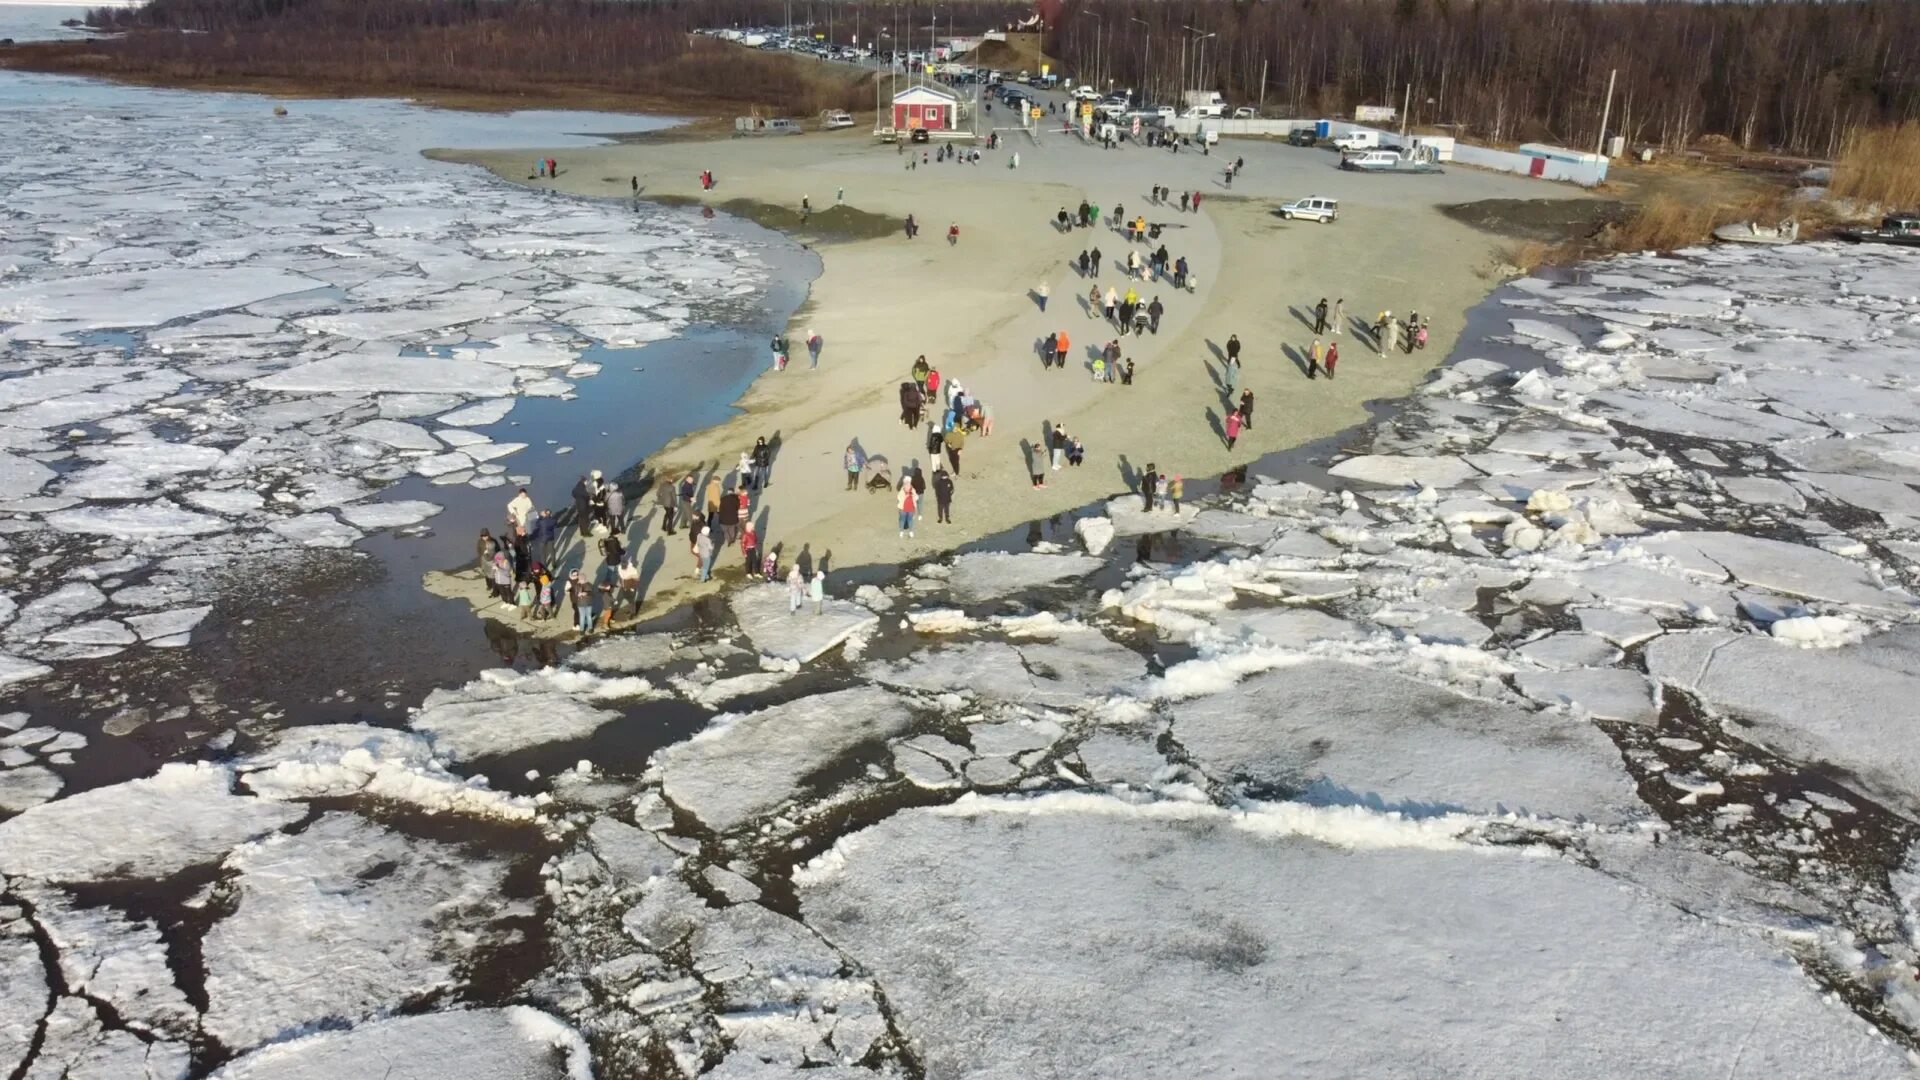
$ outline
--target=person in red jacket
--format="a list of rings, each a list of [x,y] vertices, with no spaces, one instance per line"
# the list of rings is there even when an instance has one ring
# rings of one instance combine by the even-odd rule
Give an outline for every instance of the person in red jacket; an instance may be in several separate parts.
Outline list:
[[[940,374],[936,368],[930,368],[926,379],[927,397],[937,402],[941,379]]]

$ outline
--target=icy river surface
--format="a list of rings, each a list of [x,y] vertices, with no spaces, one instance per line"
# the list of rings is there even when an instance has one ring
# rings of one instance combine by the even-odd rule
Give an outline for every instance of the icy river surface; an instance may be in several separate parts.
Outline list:
[[[548,1078],[1512,1077],[1871,1078],[1920,1076],[1920,751],[1919,262],[1910,253],[1822,245],[1625,258],[1500,289],[1448,365],[1406,401],[1314,455],[1254,465],[1176,511],[1126,496],[790,611],[784,587],[744,586],[662,628],[492,667],[466,615],[453,645],[417,590],[418,571],[464,558],[467,520],[490,520],[516,476],[555,491],[592,463],[616,468],[727,407],[809,268],[789,247],[745,226],[510,189],[418,158],[421,146],[630,124],[631,118],[452,118],[382,102],[289,105],[0,76],[0,119],[44,151],[0,162],[0,560],[0,679],[0,1075],[31,1078],[442,1078]],[[323,680],[365,669],[327,706]]]

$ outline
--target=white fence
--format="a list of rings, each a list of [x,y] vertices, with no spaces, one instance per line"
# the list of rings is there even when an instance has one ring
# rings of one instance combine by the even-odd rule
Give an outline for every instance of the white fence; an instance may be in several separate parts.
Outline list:
[[[1605,180],[1608,168],[1605,161],[1586,164],[1538,158],[1530,155],[1476,146],[1456,141],[1452,147],[1451,160],[1457,163],[1544,179],[1567,182],[1590,187]],[[1202,127],[1225,136],[1248,135],[1284,137],[1296,128],[1318,128],[1318,120],[1248,120],[1179,118],[1171,123],[1172,130],[1184,135],[1193,135]],[[1364,130],[1375,131],[1383,147],[1394,148],[1402,144],[1398,133],[1344,121],[1328,121],[1329,133],[1335,135]]]

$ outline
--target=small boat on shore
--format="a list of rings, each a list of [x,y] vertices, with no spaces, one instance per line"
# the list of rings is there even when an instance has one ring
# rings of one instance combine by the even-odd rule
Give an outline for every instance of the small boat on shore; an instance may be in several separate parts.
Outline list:
[[[1789,218],[1771,226],[1750,222],[1731,223],[1714,228],[1713,235],[1716,240],[1729,243],[1768,245],[1781,245],[1794,243],[1798,240],[1799,225],[1797,220]]]
[[[1920,212],[1904,212],[1885,216],[1878,229],[1843,229],[1837,234],[1841,239],[1864,243],[1877,243],[1920,247]]]

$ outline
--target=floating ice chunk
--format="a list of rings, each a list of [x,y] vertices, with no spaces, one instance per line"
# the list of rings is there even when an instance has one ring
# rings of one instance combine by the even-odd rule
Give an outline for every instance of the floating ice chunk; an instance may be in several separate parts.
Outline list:
[[[232,912],[207,931],[202,950],[207,972],[205,1030],[228,1047],[245,1048],[284,1037],[323,1022],[356,1022],[394,1009],[424,995],[458,990],[457,965],[475,945],[500,938],[504,930],[494,922],[508,912],[500,895],[506,866],[447,845],[410,838],[347,813],[332,813],[297,834],[277,835],[238,848],[226,861],[235,877],[220,887]]]
[[[391,502],[364,503],[343,508],[340,516],[353,525],[362,529],[375,530],[393,528],[416,524],[440,513],[444,507],[434,503],[418,500],[398,500]]]
[[[41,959],[38,944],[25,920],[11,919],[0,922],[0,1068],[15,1076],[35,1044],[39,1024],[46,1012],[50,991],[47,973]]]
[[[503,420],[516,403],[514,398],[499,398],[495,400],[479,402],[453,411],[439,417],[436,422],[446,425],[462,427],[488,426]]]
[[[790,611],[786,587],[778,584],[761,584],[735,590],[727,596],[735,618],[755,649],[765,656],[808,663],[857,633],[865,634],[878,625],[878,615],[852,602],[834,599],[826,601],[823,614],[816,616],[809,602],[797,612]]]
[[[1220,779],[1248,782],[1258,791],[1303,791],[1310,801],[1432,815],[1454,810],[1507,811],[1619,821],[1644,813],[1611,741],[1596,728],[1574,721],[1554,721],[1432,687],[1401,676],[1329,661],[1311,661],[1247,679],[1223,694],[1173,704],[1173,735],[1203,769]]]
[[[1722,488],[1730,498],[1745,504],[1763,506],[1780,506],[1796,512],[1805,508],[1805,500],[1798,490],[1784,481],[1770,477],[1728,477],[1721,481]]]
[[[149,641],[185,633],[197,626],[211,612],[211,604],[142,615],[128,616],[124,621],[142,638]]]
[[[41,765],[28,765],[23,767],[0,770],[0,812],[17,813],[50,801],[63,789],[64,783],[58,774]],[[5,1036],[0,1033],[0,1046],[4,1046]],[[0,1050],[0,1063],[4,1063],[4,1050]]]
[[[1853,605],[1888,614],[1904,614],[1915,610],[1915,599],[1904,591],[1884,589],[1866,575],[1858,564],[1815,548],[1768,538],[1725,532],[1671,532],[1641,541],[1647,553],[1674,558],[1685,570],[1721,581],[1728,575],[1744,583],[1791,595]]]
[[[462,1080],[588,1080],[593,1075],[588,1047],[575,1030],[548,1014],[521,1005],[503,1008],[460,1010],[378,1020],[343,1031],[328,1031],[270,1045],[236,1060],[212,1074],[211,1080],[363,1080],[376,1076],[384,1080],[442,1080],[447,1076],[449,1053],[457,1049]]]
[[[24,894],[33,904],[35,919],[56,950],[68,990],[112,1007],[124,1022],[142,1031],[177,1037],[190,1036],[197,1025],[198,1012],[176,985],[169,963],[167,945],[152,922],[128,920],[107,907],[78,908],[57,890],[40,886]]]
[[[164,765],[154,777],[97,788],[37,807],[0,824],[0,874],[63,882],[163,878],[192,865],[215,861],[238,844],[290,824],[304,816],[301,809],[231,794],[233,775],[231,768],[204,763]]]
[[[347,429],[342,434],[348,437],[363,439],[380,443],[397,449],[436,452],[442,450],[442,444],[423,428],[397,420],[389,419],[373,419]]]
[[[1102,554],[1113,539],[1115,531],[1111,520],[1104,517],[1084,517],[1076,520],[1074,526],[1075,533],[1081,540],[1088,555],[1095,556]]]
[[[1206,509],[1197,514],[1185,530],[1189,535],[1220,543],[1248,547],[1261,547],[1272,540],[1283,523],[1277,519],[1218,509]]]
[[[191,1051],[185,1042],[158,1040],[149,1043],[125,1029],[107,1030],[95,1006],[83,997],[61,996],[46,1017],[40,1049],[25,1077],[29,1080],[87,1080],[125,1077],[131,1080],[186,1080],[191,1071]]]
[[[1054,555],[1031,553],[976,552],[958,555],[951,560],[948,584],[955,598],[967,603],[974,603],[1083,576],[1103,567],[1103,560],[1087,555]]]
[[[1743,736],[1793,759],[1828,761],[1852,773],[1870,794],[1911,811],[1920,805],[1920,740],[1914,739],[1914,701],[1920,700],[1920,675],[1913,670],[1912,654],[1920,637],[1909,627],[1839,648],[1811,650],[1758,635],[1716,631],[1665,635],[1646,645],[1646,669],[1654,677],[1698,695],[1709,708],[1741,718]]]
[[[1576,608],[1571,612],[1579,621],[1582,630],[1600,636],[1622,648],[1629,648],[1664,631],[1656,619],[1642,612],[1627,611],[1605,608]]]
[[[236,763],[246,788],[261,797],[283,800],[351,797],[358,795],[414,806],[431,812],[449,812],[524,821],[534,817],[534,801],[493,791],[481,781],[462,778],[446,770],[434,756],[428,739],[411,733],[360,725],[316,725],[291,728],[278,734],[269,747]]]
[[[83,329],[156,326],[202,313],[240,307],[268,298],[322,287],[322,281],[264,266],[200,267],[184,272],[173,268],[122,272],[35,281],[0,289],[0,322],[68,321]]]
[[[1833,648],[1854,643],[1866,635],[1866,628],[1857,622],[1836,616],[1816,615],[1803,615],[1774,620],[1768,627],[1769,635],[1778,640],[1788,641],[1810,648]]]
[[[872,687],[859,687],[804,698],[741,716],[722,714],[692,739],[666,748],[655,755],[665,796],[716,832],[725,832],[769,812],[800,794],[805,780],[858,745],[895,736],[913,720],[898,696]]]
[[[325,513],[310,513],[289,518],[277,519],[268,525],[272,531],[290,540],[308,547],[335,548],[349,547],[363,536],[360,531],[341,522],[332,515]]]
[[[1650,725],[1657,719],[1659,710],[1658,687],[1638,672],[1623,669],[1606,668],[1550,671],[1523,671],[1516,674],[1515,684],[1523,694],[1544,704],[1570,706],[1596,718]]]
[[[381,395],[377,401],[381,417],[392,419],[406,419],[437,414],[459,407],[461,399],[453,395],[441,394],[394,393]]]
[[[87,645],[122,645],[133,644],[136,640],[135,633],[124,624],[112,619],[99,619],[69,626],[46,633],[41,639],[48,642]]]
[[[1204,1045],[1207,1075],[1308,1076],[1366,1046],[1365,1075],[1674,1076],[1673,1045],[1688,1045],[1692,1077],[1720,1076],[1735,1062],[1763,1061],[1768,1075],[1888,1080],[1910,1074],[1902,1051],[1824,997],[1791,960],[1756,934],[1701,918],[1568,860],[1421,850],[1345,850],[1289,833],[1263,834],[1210,807],[1169,811],[1166,804],[1048,797],[901,812],[835,846],[831,872],[798,874],[805,918],[872,973],[929,1076],[1182,1076],[1195,1074],[1195,1047]],[[952,964],[956,926],[966,927],[967,963]],[[1010,804],[1022,813],[960,813],[990,803]],[[1445,942],[1442,948],[1380,948],[1381,942]],[[1539,1011],[1546,999],[1581,1001],[1579,1009]],[[1272,903],[1273,883],[1288,882],[1287,903]],[[1503,1048],[1499,1069],[1487,1069],[1486,1048]],[[1091,924],[1107,930],[1095,940],[1072,936]],[[1064,1001],[1061,980],[1082,990]]]
[[[1531,319],[1515,319],[1509,321],[1514,333],[1554,346],[1570,346],[1577,347],[1582,344],[1579,335],[1570,329],[1559,324]]]
[[[1818,489],[1831,498],[1850,505],[1882,514],[1920,517],[1920,492],[1902,482],[1842,474],[1797,472],[1789,474],[1791,479]]]
[[[183,496],[187,502],[201,509],[220,514],[240,515],[261,509],[264,504],[264,498],[254,491],[243,489],[232,489],[218,490],[204,489],[187,493]]]
[[[960,786],[961,782],[945,763],[909,745],[897,744],[893,749],[893,763],[895,770],[917,787],[932,790],[949,789]]]
[[[933,693],[959,693],[1011,702],[1066,707],[1115,693],[1138,692],[1145,674],[1145,662],[1140,655],[1101,636],[1088,634],[1071,637],[1070,644],[1038,643],[971,642],[942,649],[922,651],[904,660],[871,664],[865,669],[868,677],[887,685]]]
[[[5,653],[0,653],[0,688],[44,677],[52,672],[52,667]]]
[[[1527,659],[1548,668],[1561,669],[1610,666],[1620,660],[1624,654],[1609,641],[1600,635],[1565,631],[1551,634],[1520,647],[1516,651]]]
[[[1349,480],[1389,486],[1428,486],[1436,488],[1451,488],[1481,474],[1459,457],[1449,456],[1426,457],[1374,454],[1351,457],[1328,469],[1329,475]]]
[[[432,356],[401,356],[394,352],[367,351],[320,358],[276,374],[252,380],[250,385],[261,390],[300,393],[366,392],[393,391],[455,394],[477,397],[496,397],[512,391],[513,373],[488,365]]]
[[[45,595],[36,598],[21,608],[15,622],[5,630],[8,638],[34,638],[44,634],[50,629],[107,604],[107,598],[96,586],[87,582],[70,582]]]
[[[55,472],[43,463],[5,451],[0,451],[0,499],[18,499],[35,494],[56,476]]]
[[[436,691],[410,722],[411,728],[429,735],[440,754],[457,761],[468,761],[548,744],[570,742],[586,738],[607,723],[620,718],[618,713],[595,707],[563,692],[514,694],[477,700],[463,700],[459,695]]]
[[[69,533],[109,536],[124,540],[140,540],[203,535],[228,530],[232,526],[223,519],[183,509],[163,500],[143,505],[75,508],[51,513],[45,519],[52,528]]]

